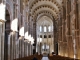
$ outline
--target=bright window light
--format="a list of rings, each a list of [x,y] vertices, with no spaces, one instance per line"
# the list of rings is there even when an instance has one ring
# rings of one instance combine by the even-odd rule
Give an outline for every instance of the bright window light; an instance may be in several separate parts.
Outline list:
[[[47,32],[47,29],[45,25],[44,28],[44,32]]]
[[[35,43],[34,42],[34,40],[32,36],[31,38],[31,44]]]
[[[45,48],[43,44],[42,49],[44,49]]]
[[[40,38],[40,42],[42,42],[42,38]]]
[[[18,19],[17,18],[15,19],[11,22],[11,30],[14,31],[19,31],[17,30],[18,24]]]
[[[28,32],[26,32],[25,35],[25,39],[28,39]]]
[[[0,5],[0,19],[5,20],[5,6],[2,2]]]
[[[30,34],[28,37],[28,39],[31,43],[32,45],[34,42],[33,36],[32,38]]]
[[[39,38],[37,38],[37,44],[39,42]]]
[[[42,32],[42,26],[40,26],[40,32]]]
[[[51,32],[51,26],[49,26],[48,29],[49,32]]]
[[[22,36],[24,36],[24,27],[21,27],[20,32],[19,30],[19,35]]]
[[[31,41],[31,35],[29,35],[28,40]]]
[[[49,49],[49,45],[46,45],[46,49]]]

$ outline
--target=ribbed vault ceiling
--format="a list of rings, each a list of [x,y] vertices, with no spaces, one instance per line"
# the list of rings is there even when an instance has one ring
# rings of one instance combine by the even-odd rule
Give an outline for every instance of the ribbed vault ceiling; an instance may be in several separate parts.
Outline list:
[[[58,17],[58,15],[61,9],[62,4],[62,0],[30,0],[29,2],[29,6],[30,14],[33,18],[34,20],[40,17],[38,16],[41,15],[39,16],[43,15],[41,16],[45,15],[51,18],[50,16],[53,16],[56,20]]]
[[[53,23],[51,19],[50,18],[46,16],[42,16],[42,17],[38,19],[37,24],[38,25],[44,25],[48,24],[49,25],[53,25]]]

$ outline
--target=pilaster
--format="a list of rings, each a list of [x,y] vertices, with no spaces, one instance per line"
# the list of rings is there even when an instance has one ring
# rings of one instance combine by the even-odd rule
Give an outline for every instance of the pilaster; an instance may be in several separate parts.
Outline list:
[[[4,33],[5,29],[5,21],[0,19],[0,60],[4,60],[4,43],[5,31]]]

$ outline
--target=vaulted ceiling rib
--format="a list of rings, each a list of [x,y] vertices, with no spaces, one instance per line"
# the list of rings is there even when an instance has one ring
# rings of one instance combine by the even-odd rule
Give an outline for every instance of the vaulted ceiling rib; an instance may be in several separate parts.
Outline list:
[[[34,16],[32,17],[36,19],[39,15],[40,14],[42,14],[39,12],[43,12],[47,11],[51,13],[54,17],[56,20],[57,18],[61,8],[62,0],[30,0],[29,3],[29,7],[31,16]],[[45,14],[49,15],[47,12]]]
[[[46,10],[42,10],[44,11],[41,11],[37,13],[33,16],[33,19],[37,19],[38,16],[43,13],[47,14],[52,17],[55,16],[51,13],[53,12]],[[54,17],[54,18],[55,18],[56,17]]]
[[[52,21],[53,19],[52,15],[47,13],[48,14],[44,13],[42,13],[37,16],[37,20],[41,18],[42,16],[46,16],[50,18]]]

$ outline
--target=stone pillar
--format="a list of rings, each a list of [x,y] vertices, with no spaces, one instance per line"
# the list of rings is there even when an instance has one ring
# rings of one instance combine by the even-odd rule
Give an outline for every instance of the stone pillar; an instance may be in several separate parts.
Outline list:
[[[16,42],[16,59],[19,58],[19,39],[17,39]],[[17,36],[16,35],[16,37],[17,37]]]
[[[15,46],[16,48],[15,43],[15,33],[13,36],[13,59],[15,59]],[[13,33],[14,33],[14,32],[13,31]]]
[[[29,54],[28,42],[27,43],[27,47],[26,45],[27,49],[27,56],[29,56],[28,52]]]
[[[32,52],[32,44],[31,47],[31,55],[33,55]]]
[[[24,37],[23,39],[23,37],[19,37],[19,58],[22,58],[23,49],[22,45]]]
[[[77,42],[77,49],[78,55],[78,59],[80,59],[80,25],[79,26],[80,22],[80,0],[77,1],[77,6],[78,12],[77,10],[78,14],[78,24],[79,30],[78,28],[79,34],[79,36],[76,37],[79,38]]]
[[[24,39],[22,42],[22,57],[24,57]]]
[[[40,53],[41,55],[42,44],[40,41]]]
[[[57,45],[56,45],[58,42],[57,38],[58,40],[57,33],[57,21],[54,21],[54,51],[57,55]]]
[[[27,57],[27,41],[23,42],[25,43],[24,46],[24,57]]]
[[[20,37],[19,40],[19,59],[20,57],[20,53],[21,55],[20,48]]]
[[[49,35],[47,34],[47,46],[48,44],[48,39]],[[49,30],[48,27],[50,26],[47,26],[47,32],[48,34]]]
[[[12,40],[13,48],[12,46],[13,50],[13,59],[16,59],[17,55],[17,49],[18,41],[17,36],[17,32],[13,31],[12,33],[14,34],[12,34],[13,38],[13,42]]]
[[[66,2],[66,34],[67,46],[67,55],[69,58],[70,52],[68,51],[72,51],[70,49],[70,47],[69,43],[71,38],[70,29],[70,18],[71,6],[71,2],[72,1],[68,0]]]
[[[12,60],[14,59],[14,35],[13,34],[15,33],[11,32],[10,33],[11,37],[10,35],[10,58],[9,56],[10,60]],[[8,52],[9,52],[9,51],[8,50]]]
[[[28,56],[30,56],[30,44],[28,42]]]
[[[26,41],[24,41],[24,57],[26,57]]]
[[[2,2],[5,0],[0,0],[0,11],[1,9],[0,14],[0,60],[4,60],[4,43],[5,31],[5,2]]]
[[[27,57],[27,41],[26,40],[25,45],[24,49],[25,47],[25,51],[24,54],[25,52],[25,57]]]
[[[5,21],[4,21],[0,19],[0,60],[4,60],[4,39],[5,35],[4,37],[5,32],[4,34],[5,28],[4,30],[5,26]]]
[[[78,14],[78,9],[77,0],[73,0],[73,16],[74,20],[73,20],[74,32],[75,35],[72,37],[74,38],[73,42],[74,54],[74,56],[75,60],[78,56],[78,51],[77,53],[78,45],[77,46],[79,38],[78,35],[79,37],[79,27]]]
[[[58,51],[60,56],[61,54],[61,44],[60,43],[62,39],[62,37],[61,32],[62,34],[61,27],[61,21],[62,21],[61,17],[61,13],[59,13],[59,19],[58,23],[59,29],[59,37],[58,42],[59,46],[58,44]],[[55,38],[55,37],[54,36],[54,38]]]
[[[24,57],[24,37],[22,37],[21,42],[21,58]]]
[[[36,23],[34,23],[33,26],[33,31],[34,43],[34,47],[33,54],[37,53],[36,52],[36,46],[37,42],[36,41]]]
[[[66,1],[64,1],[64,4],[62,8],[63,9],[62,16],[62,41],[63,45],[62,43],[63,48],[62,46],[63,54],[63,56],[68,56],[66,55],[67,53],[67,43],[65,31],[66,31],[66,3],[65,5]]]
[[[31,54],[31,50],[32,52],[31,46],[31,42],[30,45],[30,56]]]

